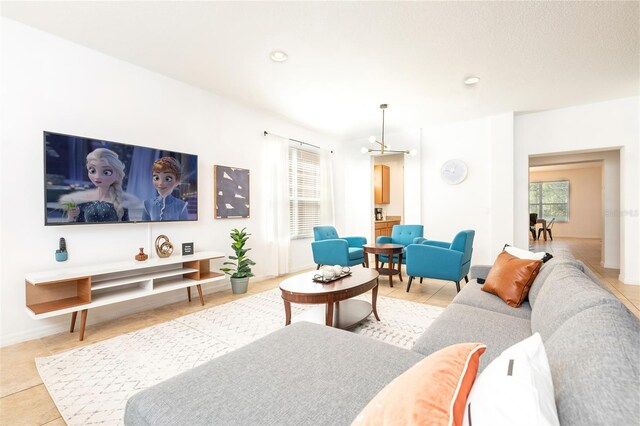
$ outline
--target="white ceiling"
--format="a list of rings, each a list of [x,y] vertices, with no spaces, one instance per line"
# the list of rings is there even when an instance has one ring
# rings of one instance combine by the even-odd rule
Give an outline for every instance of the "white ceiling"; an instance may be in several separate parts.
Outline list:
[[[284,117],[305,127],[347,139],[380,133],[380,103],[390,104],[386,114],[387,130],[422,127],[443,122],[470,119],[504,111],[529,112],[637,95],[640,83],[639,2],[231,2],[4,2],[0,5],[2,15],[154,71]],[[268,54],[276,48],[286,51],[291,59],[284,63],[271,62]],[[472,74],[483,78],[476,87],[464,87],[462,80]]]

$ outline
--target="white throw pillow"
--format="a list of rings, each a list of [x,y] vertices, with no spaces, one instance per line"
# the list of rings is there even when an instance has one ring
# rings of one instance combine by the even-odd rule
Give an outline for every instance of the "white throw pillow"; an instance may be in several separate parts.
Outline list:
[[[487,366],[475,381],[466,403],[463,425],[468,426],[510,426],[514,425],[527,426],[559,425],[550,368],[541,337],[537,333],[507,349]]]
[[[545,252],[531,252],[527,250],[522,249],[511,246],[506,246],[504,249],[506,252],[520,259],[533,260],[543,260],[546,254]]]

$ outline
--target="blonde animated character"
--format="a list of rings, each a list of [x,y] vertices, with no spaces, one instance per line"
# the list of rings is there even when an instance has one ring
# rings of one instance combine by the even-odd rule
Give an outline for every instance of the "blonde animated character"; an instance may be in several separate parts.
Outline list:
[[[63,196],[59,199],[60,204],[75,205],[67,210],[67,217],[69,222],[124,222],[129,221],[128,208],[139,204],[139,200],[134,196],[125,192],[122,187],[122,183],[125,176],[125,166],[116,153],[106,148],[98,148],[87,155],[86,164],[88,176],[96,188],[84,191],[77,191]]]

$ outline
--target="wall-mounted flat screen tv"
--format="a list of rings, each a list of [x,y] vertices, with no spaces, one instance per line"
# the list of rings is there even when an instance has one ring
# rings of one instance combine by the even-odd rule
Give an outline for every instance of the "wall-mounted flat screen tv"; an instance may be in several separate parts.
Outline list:
[[[185,221],[197,221],[197,155],[56,133],[44,131],[45,185],[45,225]]]

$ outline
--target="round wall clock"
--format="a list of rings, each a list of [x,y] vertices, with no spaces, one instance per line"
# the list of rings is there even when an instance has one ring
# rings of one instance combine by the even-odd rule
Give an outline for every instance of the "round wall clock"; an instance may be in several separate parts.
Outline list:
[[[459,184],[466,178],[467,174],[467,167],[465,163],[461,160],[456,159],[452,159],[447,161],[442,165],[440,173],[443,181],[451,185]]]

